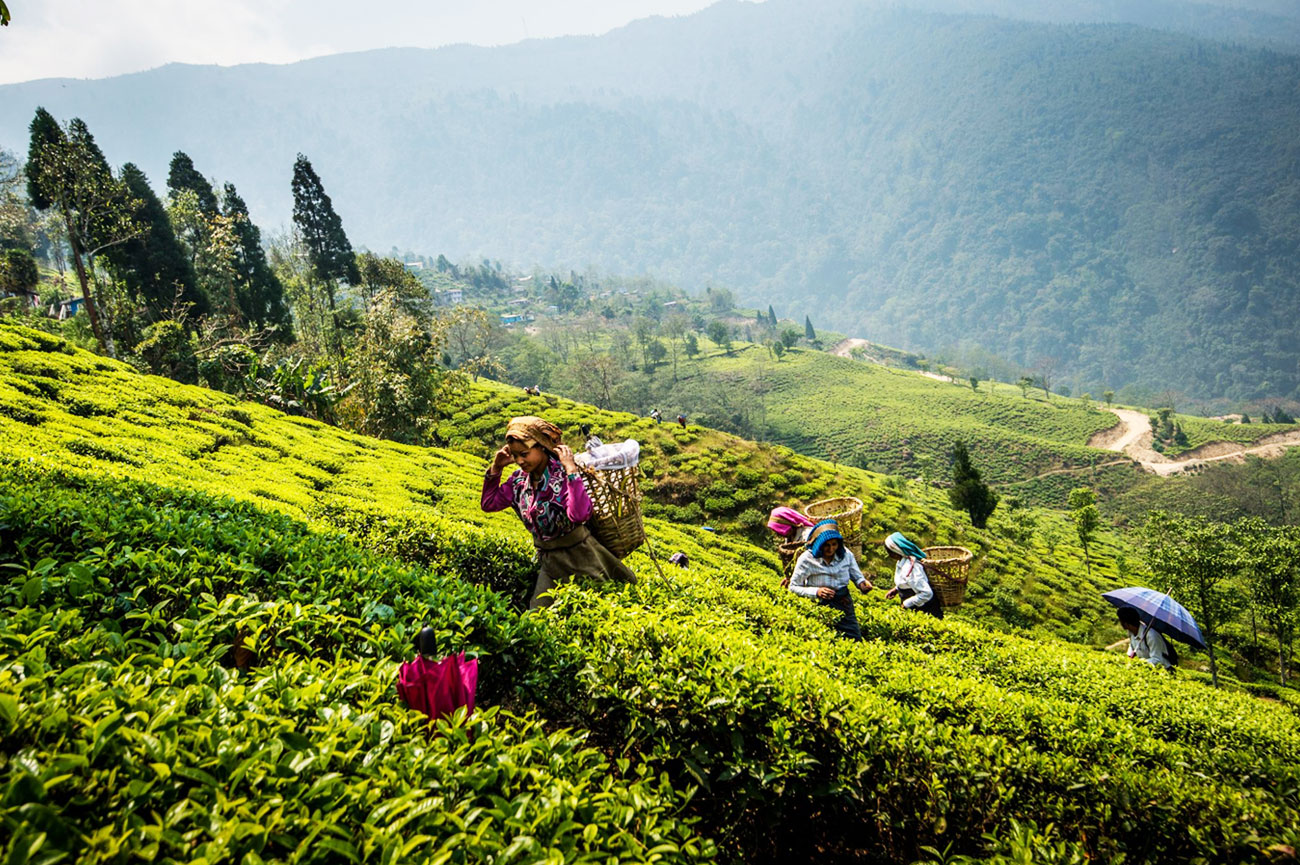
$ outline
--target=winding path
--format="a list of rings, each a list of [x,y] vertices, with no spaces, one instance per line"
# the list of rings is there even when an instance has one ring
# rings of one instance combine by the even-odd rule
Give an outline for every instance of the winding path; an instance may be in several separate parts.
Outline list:
[[[1151,447],[1153,438],[1148,415],[1136,410],[1113,408],[1109,410],[1118,417],[1120,423],[1091,437],[1088,446],[1126,454],[1141,465],[1145,470],[1162,476],[1166,476],[1215,462],[1239,462],[1251,454],[1267,458],[1274,458],[1282,455],[1288,446],[1300,446],[1300,430],[1292,430],[1273,434],[1260,438],[1254,446],[1222,441],[1207,443],[1174,458],[1158,453]]]
[[[1092,435],[1087,446],[1123,454],[1147,471],[1164,477],[1215,462],[1241,462],[1247,454],[1272,459],[1281,456],[1289,446],[1300,446],[1300,430],[1292,430],[1264,436],[1252,445],[1223,441],[1207,443],[1173,458],[1152,449],[1153,438],[1148,415],[1144,412],[1128,409],[1110,408],[1118,419],[1117,425]],[[871,346],[868,340],[848,337],[831,348],[832,355],[849,358],[855,348]],[[1087,470],[1091,467],[1052,470],[1046,474],[1070,473]],[[943,381],[953,381],[950,377],[930,372],[921,372],[927,377]]]

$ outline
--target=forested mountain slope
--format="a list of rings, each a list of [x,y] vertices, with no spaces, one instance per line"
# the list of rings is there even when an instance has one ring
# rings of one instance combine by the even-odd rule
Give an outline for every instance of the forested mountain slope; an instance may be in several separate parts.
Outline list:
[[[548,613],[519,617],[497,592],[522,578],[529,556],[517,524],[477,512],[479,463],[461,452],[407,447],[354,436],[216,393],[138,374],[32,330],[0,329],[0,429],[8,443],[0,493],[0,808],[9,859],[115,861],[126,855],[231,862],[529,859],[552,861],[932,861],[937,855],[1045,862],[1270,861],[1297,843],[1300,726],[1293,705],[1222,692],[1088,649],[994,633],[955,618],[939,622],[870,601],[858,604],[868,640],[852,645],[833,639],[822,612],[777,588],[755,547],[692,527],[651,520],[655,543],[689,553],[692,565],[661,577],[636,553],[637,586],[569,589]],[[393,680],[417,624],[435,627],[441,650],[477,654],[483,673],[479,717],[441,725],[433,737],[393,697]],[[500,390],[458,424],[496,424],[519,396]],[[237,663],[236,643],[255,653],[251,663]],[[581,408],[558,402],[547,407],[566,415]]]
[[[0,141],[19,151],[35,105],[86,119],[113,161],[135,159],[157,180],[171,151],[184,148],[202,169],[234,180],[265,224],[287,221],[289,168],[297,151],[307,152],[319,167],[354,239],[385,250],[392,244],[462,256],[489,252],[510,262],[651,272],[692,286],[715,280],[785,314],[834,314],[841,329],[901,347],[933,349],[973,342],[1027,368],[1050,362],[1060,381],[1081,389],[1179,390],[1199,400],[1297,396],[1297,227],[1300,58],[1123,24],[1042,24],[821,0],[810,4],[776,0],[761,4],[724,3],[689,18],[639,22],[603,37],[540,41],[494,49],[395,50],[327,58],[284,67],[172,68],[97,82],[46,81],[0,88]]]

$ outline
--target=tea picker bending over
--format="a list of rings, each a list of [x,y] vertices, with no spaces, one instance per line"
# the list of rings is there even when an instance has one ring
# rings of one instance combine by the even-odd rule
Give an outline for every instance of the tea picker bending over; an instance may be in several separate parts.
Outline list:
[[[899,596],[904,609],[920,610],[941,619],[944,615],[942,601],[933,590],[921,560],[927,557],[925,552],[900,532],[895,532],[885,539],[884,544],[890,557],[896,560],[894,586],[886,594],[886,600]]]
[[[536,416],[513,417],[507,428],[505,445],[497,451],[484,479],[480,508],[488,513],[513,508],[531,534],[537,554],[538,574],[529,609],[551,605],[550,589],[577,574],[634,583],[637,575],[624,563],[599,543],[585,525],[594,511],[570,448],[562,443],[560,428]],[[512,461],[520,468],[501,484],[502,470]]]
[[[851,582],[864,593],[874,588],[862,573],[854,555],[845,548],[837,523],[833,518],[816,523],[809,532],[807,547],[798,557],[789,585],[789,590],[801,596],[817,599],[819,603],[840,610],[842,615],[835,627],[843,637],[860,641],[862,637],[848,586]]]

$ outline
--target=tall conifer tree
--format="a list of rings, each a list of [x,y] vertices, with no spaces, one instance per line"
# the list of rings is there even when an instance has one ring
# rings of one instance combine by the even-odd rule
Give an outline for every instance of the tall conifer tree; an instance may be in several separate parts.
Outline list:
[[[285,300],[283,286],[268,263],[261,243],[260,230],[251,220],[245,203],[233,184],[226,183],[224,187],[224,215],[231,220],[232,229],[238,241],[236,265],[240,286],[238,297],[245,319],[263,326],[275,326],[280,329],[282,337],[287,339],[290,335],[291,319]]]
[[[169,165],[168,188],[173,198],[182,190],[189,190],[195,193],[199,210],[206,216],[210,218],[218,214],[218,203],[216,194],[211,184],[196,168],[191,158],[182,151],[176,151]]]
[[[359,284],[361,279],[355,255],[323,185],[307,158],[300,153],[295,163],[292,184],[294,199],[293,218],[301,233],[310,263],[310,279],[325,287],[333,332],[333,351],[340,356],[342,349],[339,339],[339,318],[336,300],[337,280],[344,280],[353,285]]]
[[[121,177],[128,199],[134,203],[133,216],[146,232],[105,253],[111,267],[123,282],[131,296],[145,302],[154,313],[165,309],[177,298],[192,305],[193,313],[202,314],[207,311],[207,300],[198,289],[195,274],[189,259],[176,236],[165,208],[152,189],[144,173],[134,164],[128,163],[122,167]]]
[[[311,262],[314,277],[322,281],[343,280],[353,285],[359,284],[361,280],[353,249],[319,177],[306,157],[300,153],[295,163],[292,184],[294,199],[293,219],[301,231]]]

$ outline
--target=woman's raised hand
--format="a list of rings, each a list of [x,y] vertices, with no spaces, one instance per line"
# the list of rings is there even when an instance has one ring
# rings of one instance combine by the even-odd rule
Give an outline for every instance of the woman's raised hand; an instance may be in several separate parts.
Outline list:
[[[555,447],[554,453],[567,473],[572,473],[577,471],[577,466],[572,449],[568,445],[560,444]]]
[[[495,453],[492,464],[492,474],[499,474],[504,468],[508,464],[513,461],[514,457],[507,445],[504,445]]]

